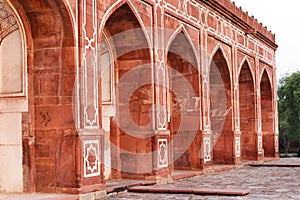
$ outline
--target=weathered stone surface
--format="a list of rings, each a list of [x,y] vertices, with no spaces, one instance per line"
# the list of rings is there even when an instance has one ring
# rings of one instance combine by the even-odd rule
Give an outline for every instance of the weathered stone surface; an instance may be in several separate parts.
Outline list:
[[[300,176],[298,172],[298,168],[290,167],[245,167],[245,168],[219,172],[214,174],[197,176],[177,181],[171,184],[160,186],[151,186],[162,192],[162,194],[124,192],[118,193],[104,199],[204,199],[234,199],[249,199],[253,200],[266,199],[284,199],[282,200],[296,199],[300,197],[299,187],[300,181]],[[243,191],[249,191],[249,194],[243,197],[231,197],[224,195],[200,196],[189,194],[183,194],[192,190],[198,190],[202,191],[205,190],[210,191],[219,190],[232,191],[236,190]],[[268,162],[265,164],[300,164],[300,158],[289,158],[287,159],[281,159],[277,161]],[[171,194],[172,190],[183,192],[180,194]],[[149,186],[147,187],[143,186],[142,190],[148,190]]]
[[[121,178],[152,179],[162,183],[168,182],[174,169],[197,170],[209,169],[216,164],[237,164],[245,160],[259,160],[268,157],[278,157],[278,140],[276,100],[275,53],[276,47],[275,36],[255,20],[228,0],[189,1],[175,0],[156,1],[144,0],[121,1],[111,0],[96,1],[54,0],[12,0],[7,5],[13,17],[18,23],[12,25],[17,27],[22,35],[22,65],[19,72],[23,76],[20,82],[23,88],[19,93],[1,93],[0,97],[1,113],[15,113],[23,119],[14,122],[23,130],[14,130],[11,138],[22,135],[22,151],[17,159],[23,159],[23,175],[24,191],[48,192],[84,193],[104,189],[105,181],[104,172],[107,168],[106,178]],[[106,39],[111,68],[107,83],[110,91],[102,90],[101,42]],[[109,101],[102,102],[103,92],[108,96]],[[1,18],[0,25],[4,22],[6,18]],[[18,173],[22,174],[20,163]],[[10,157],[8,154],[0,158]],[[7,145],[3,141],[0,145]]]

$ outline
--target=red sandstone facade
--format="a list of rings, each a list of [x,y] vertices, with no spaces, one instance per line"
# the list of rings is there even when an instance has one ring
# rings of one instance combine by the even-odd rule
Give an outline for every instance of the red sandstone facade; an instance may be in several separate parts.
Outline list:
[[[174,170],[209,170],[213,165],[224,164],[240,165],[242,161],[262,160],[266,157],[278,158],[278,142],[276,90],[275,35],[228,0],[30,0],[0,0],[0,49],[1,63],[0,88],[1,164],[0,190],[4,192],[49,192],[84,193],[104,190],[107,179],[153,179],[161,183],[171,180]]]

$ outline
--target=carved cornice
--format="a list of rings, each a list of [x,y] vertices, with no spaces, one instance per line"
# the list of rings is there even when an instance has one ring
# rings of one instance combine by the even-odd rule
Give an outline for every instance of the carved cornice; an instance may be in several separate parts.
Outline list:
[[[228,0],[197,0],[198,2],[206,5],[226,18],[234,24],[241,28],[246,34],[250,34],[262,41],[269,46],[275,50],[276,50],[278,46],[275,42],[275,34],[274,34],[265,27],[264,28],[263,24],[258,22],[253,16],[251,18],[248,14],[248,13],[243,11],[242,8],[238,8],[235,4],[236,3],[231,2]]]

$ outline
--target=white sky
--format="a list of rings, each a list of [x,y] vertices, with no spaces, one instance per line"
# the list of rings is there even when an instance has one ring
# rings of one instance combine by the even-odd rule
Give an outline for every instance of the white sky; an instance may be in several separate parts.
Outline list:
[[[278,0],[230,0],[235,2],[236,6],[242,7],[243,11],[247,11],[250,16],[254,15],[255,18],[270,30],[275,34],[275,39],[276,43],[279,47],[276,52],[277,72],[277,78],[279,79],[282,75],[296,71],[300,69],[300,11],[299,0],[284,0],[286,1]]]

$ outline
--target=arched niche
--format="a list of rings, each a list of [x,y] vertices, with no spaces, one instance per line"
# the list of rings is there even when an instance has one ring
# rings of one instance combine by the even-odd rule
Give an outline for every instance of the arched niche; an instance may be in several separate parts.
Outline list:
[[[261,78],[260,86],[261,102],[261,114],[262,126],[263,142],[264,156],[267,157],[274,157],[274,151],[275,153],[274,146],[274,119],[273,106],[272,89],[270,80],[268,74],[266,70],[265,69]]]
[[[221,49],[217,50],[212,59],[210,66],[210,74],[209,78],[210,92],[210,115],[212,136],[213,151],[212,149],[213,156],[213,160],[214,164],[229,164],[233,163],[233,142],[232,119],[232,99],[230,71],[229,72],[228,64]]]
[[[171,43],[167,53],[168,74],[169,86],[169,104],[170,121],[169,126],[171,132],[171,136],[173,167],[175,170],[179,170],[200,168],[200,162],[199,158],[201,146],[199,134],[200,110],[199,75],[196,55],[195,54],[193,48],[184,32],[179,32]]]
[[[152,117],[153,95],[152,72],[151,55],[147,38],[138,19],[129,4],[125,3],[114,11],[106,21],[100,42],[102,46],[103,53],[100,58],[100,64],[99,69],[104,70],[100,77],[102,86],[101,85],[102,115],[102,121],[106,134],[105,155],[106,171],[105,173],[106,179],[135,178],[141,178],[140,174],[144,173],[149,174],[153,173],[152,162],[152,140],[151,135],[153,131]],[[106,64],[109,59],[110,64]]]
[[[255,117],[256,111],[255,102],[254,83],[253,78],[248,62],[244,62],[240,71],[239,78],[239,97],[240,119],[241,142],[241,160],[254,160],[256,156],[256,142],[255,121]]]

